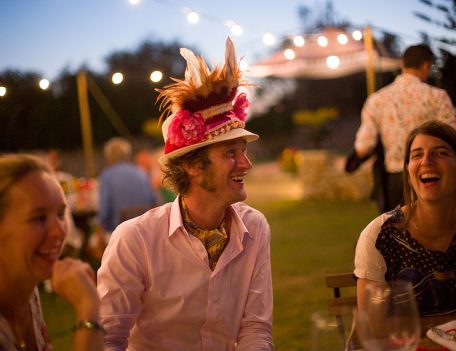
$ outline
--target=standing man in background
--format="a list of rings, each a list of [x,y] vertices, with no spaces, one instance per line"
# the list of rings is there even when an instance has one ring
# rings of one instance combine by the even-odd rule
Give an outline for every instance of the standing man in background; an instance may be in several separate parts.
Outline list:
[[[362,159],[370,154],[376,146],[379,135],[380,136],[384,151],[384,162],[386,171],[385,188],[385,204],[382,212],[388,211],[403,203],[402,167],[404,159],[405,140],[409,132],[426,121],[436,119],[446,123],[456,128],[455,112],[448,94],[444,90],[432,86],[426,83],[433,62],[434,56],[430,48],[422,44],[408,47],[405,51],[402,58],[402,72],[392,83],[368,97],[363,108],[361,118],[361,124],[356,134],[355,145],[356,156]]]
[[[113,137],[104,146],[103,150],[105,159],[108,165],[101,174],[100,179],[100,198],[99,219],[103,229],[109,233],[113,231],[120,222],[121,211],[138,209],[144,212],[157,204],[158,200],[150,184],[147,176],[144,171],[135,166],[131,161],[132,152],[130,143],[126,139],[119,137]]]
[[[160,91],[163,106],[174,113],[164,121],[162,129],[165,142],[164,153],[159,160],[165,174],[165,181],[170,184],[178,195],[174,202],[156,208],[135,219],[123,223],[117,227],[103,256],[101,267],[98,272],[98,290],[102,301],[101,316],[106,331],[105,350],[116,351],[124,350],[215,351],[272,351],[272,289],[269,244],[271,231],[263,214],[241,202],[247,198],[243,180],[252,166],[246,152],[247,143],[257,140],[258,136],[244,129],[248,101],[245,94],[238,94],[238,87],[247,84],[241,77],[233,43],[228,39],[226,45],[225,65],[218,65],[211,72],[203,59],[185,48],[180,51],[188,63],[184,80],[174,79],[175,83]]]

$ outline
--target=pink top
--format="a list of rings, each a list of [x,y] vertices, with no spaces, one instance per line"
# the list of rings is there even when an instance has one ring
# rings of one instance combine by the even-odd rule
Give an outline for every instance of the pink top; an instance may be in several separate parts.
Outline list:
[[[377,142],[377,133],[380,133],[385,154],[385,165],[387,172],[392,173],[402,172],[405,151],[404,151],[406,139],[410,131],[427,121],[435,119],[447,123],[456,128],[455,112],[448,94],[443,90],[422,82],[412,74],[404,73],[397,77],[393,82],[369,97],[366,101],[362,111],[361,125],[356,134],[355,149],[368,151],[373,150]]]
[[[213,272],[209,267],[207,252],[200,240],[185,231],[177,197],[174,202],[153,209],[141,216],[123,223],[117,227],[104,254],[101,267],[98,272],[98,289],[101,299],[101,312],[102,322],[107,332],[105,339],[105,350],[131,350],[211,350],[272,350],[272,289],[269,246],[270,230],[265,217],[258,211],[242,203],[233,204],[230,208],[230,239]]]

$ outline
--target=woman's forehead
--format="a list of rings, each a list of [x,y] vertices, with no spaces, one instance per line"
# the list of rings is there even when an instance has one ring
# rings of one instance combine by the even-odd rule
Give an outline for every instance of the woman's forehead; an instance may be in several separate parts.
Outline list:
[[[451,146],[444,140],[438,137],[426,134],[418,134],[414,139],[411,145],[411,149],[413,150],[415,148],[424,146],[435,147],[446,147],[451,149]]]
[[[14,183],[9,192],[8,201],[10,206],[15,203],[20,206],[38,206],[49,207],[58,206],[65,202],[63,192],[56,178],[52,174],[37,171],[31,173]]]

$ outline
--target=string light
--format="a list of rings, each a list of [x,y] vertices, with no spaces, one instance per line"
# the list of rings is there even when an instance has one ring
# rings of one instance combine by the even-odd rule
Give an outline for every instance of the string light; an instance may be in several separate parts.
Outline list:
[[[161,71],[156,71],[158,70],[154,71],[153,71],[150,76],[150,80],[155,83],[156,83],[162,80],[163,75]]]
[[[234,24],[231,28],[231,33],[236,36],[241,36],[243,34],[243,30],[242,26],[241,26],[238,24]]]
[[[248,65],[247,61],[243,58],[242,58],[239,63],[239,68],[241,72],[244,72],[248,70]]]
[[[123,74],[119,72],[117,72],[112,75],[112,80],[113,84],[117,85],[121,83],[122,83],[123,79]]]
[[[268,32],[263,35],[263,43],[268,46],[271,46],[275,44],[276,40],[275,36],[272,33]]]
[[[334,70],[338,68],[340,65],[340,61],[339,57],[334,55],[331,55],[326,58],[326,63],[327,67]]]
[[[0,97],[4,97],[5,96],[7,91],[6,87],[2,86],[0,86]]]
[[[346,45],[348,42],[348,38],[346,34],[342,33],[340,33],[339,35],[338,33],[337,39],[338,43],[342,45]]]
[[[305,43],[305,40],[303,36],[301,35],[296,35],[295,37],[294,35],[293,42],[296,47],[303,47]]]
[[[359,30],[354,30],[352,33],[352,37],[353,39],[358,41],[362,39],[363,35],[361,31]]]
[[[296,55],[294,50],[292,49],[288,49],[284,50],[283,54],[284,56],[287,60],[291,60],[295,59]]]
[[[191,24],[195,24],[199,22],[200,18],[199,14],[197,12],[193,11],[189,11],[187,15],[187,21]]]
[[[49,80],[48,80],[44,78],[39,81],[39,87],[43,90],[47,90],[49,88],[50,84]]]
[[[326,37],[322,35],[318,37],[317,41],[318,45],[320,45],[322,47],[326,47],[328,45],[328,41]]]

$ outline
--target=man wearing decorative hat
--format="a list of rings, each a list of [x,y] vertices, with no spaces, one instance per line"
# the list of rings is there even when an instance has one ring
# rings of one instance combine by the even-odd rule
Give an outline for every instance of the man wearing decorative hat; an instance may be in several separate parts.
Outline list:
[[[272,289],[269,248],[270,230],[265,217],[258,211],[240,202],[245,200],[244,178],[252,166],[246,152],[247,143],[257,140],[258,136],[245,130],[245,108],[249,105],[245,94],[238,94],[237,87],[249,84],[241,78],[233,43],[227,38],[225,64],[210,71],[203,59],[185,48],[180,50],[187,63],[184,80],[179,80],[159,91],[163,108],[173,114],[162,123],[165,142],[164,155],[159,159],[165,178],[179,196],[173,202],[151,210],[139,217],[121,224],[113,233],[98,272],[98,289],[101,299],[101,316],[106,331],[105,350],[197,350],[272,350]]]

